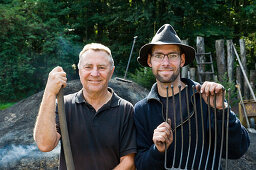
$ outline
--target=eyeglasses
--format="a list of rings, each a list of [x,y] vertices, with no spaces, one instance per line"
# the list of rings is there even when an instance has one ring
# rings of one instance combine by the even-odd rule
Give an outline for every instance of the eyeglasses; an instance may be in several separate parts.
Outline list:
[[[152,54],[152,57],[156,60],[154,61],[161,62],[164,60],[165,56],[167,56],[169,62],[170,61],[177,61],[177,60],[180,56],[180,54],[178,53],[170,53],[166,54],[160,53],[155,53],[157,54]]]

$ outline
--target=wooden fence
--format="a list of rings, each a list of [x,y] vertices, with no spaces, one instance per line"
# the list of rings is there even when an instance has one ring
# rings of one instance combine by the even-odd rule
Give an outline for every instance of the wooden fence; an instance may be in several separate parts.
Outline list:
[[[226,51],[225,48],[225,39],[215,40],[215,52],[211,52],[213,60],[216,62],[217,67],[214,71],[214,76],[210,76],[209,74],[202,75],[201,77],[203,81],[209,80],[210,81],[223,81],[223,75],[227,74],[229,82],[239,83],[241,87],[242,94],[246,100],[250,99],[250,93],[248,85],[245,80],[245,78],[241,71],[239,64],[235,64],[236,58],[232,44],[233,44],[232,40],[226,40]],[[245,72],[247,76],[254,91],[255,91],[256,79],[256,63],[254,69],[248,71],[247,68],[246,53],[245,42],[242,38],[239,41],[239,48],[237,47],[237,51],[241,51],[239,55]],[[206,68],[202,67],[200,71],[198,68],[194,68],[189,65],[182,68],[181,73],[181,77],[188,78],[198,81],[199,79],[198,71],[204,72]],[[197,37],[196,46],[196,50],[197,54],[208,53],[205,51],[204,38],[202,37]],[[200,62],[204,62],[209,60],[206,55],[200,55]],[[188,40],[182,40],[183,43],[188,45]]]

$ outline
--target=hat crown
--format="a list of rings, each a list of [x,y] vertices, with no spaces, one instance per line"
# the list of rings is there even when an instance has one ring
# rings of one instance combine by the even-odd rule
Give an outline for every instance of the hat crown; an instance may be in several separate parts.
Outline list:
[[[153,38],[151,42],[152,43],[159,43],[168,44],[173,43],[177,44],[176,43],[180,44],[181,42],[180,38],[178,37],[176,32],[170,24],[165,24],[160,28],[159,29],[156,34]]]

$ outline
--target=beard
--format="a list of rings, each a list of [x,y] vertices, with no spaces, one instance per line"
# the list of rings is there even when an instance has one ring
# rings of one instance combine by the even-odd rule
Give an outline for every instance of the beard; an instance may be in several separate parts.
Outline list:
[[[162,83],[171,83],[175,81],[180,74],[180,67],[178,67],[178,69],[174,72],[173,73],[170,78],[167,79],[161,76],[157,73],[153,73],[156,79]]]

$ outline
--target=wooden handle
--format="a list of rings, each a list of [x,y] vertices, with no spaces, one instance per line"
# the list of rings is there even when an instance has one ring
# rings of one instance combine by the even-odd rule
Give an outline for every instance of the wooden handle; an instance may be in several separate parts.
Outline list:
[[[62,87],[59,92],[57,96],[58,106],[59,121],[60,125],[61,134],[62,138],[62,142],[63,146],[65,159],[67,170],[75,170],[72,154],[71,150],[69,137],[67,125],[66,118],[64,102],[64,98],[63,87]]]

